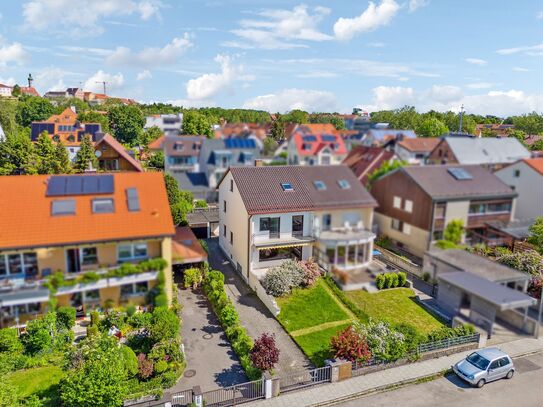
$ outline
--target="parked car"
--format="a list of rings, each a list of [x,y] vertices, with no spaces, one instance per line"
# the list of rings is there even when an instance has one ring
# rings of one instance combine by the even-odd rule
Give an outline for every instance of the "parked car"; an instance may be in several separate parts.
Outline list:
[[[508,355],[497,348],[485,348],[472,353],[464,359],[452,366],[454,372],[462,379],[479,388],[483,387],[486,383],[503,378],[511,379],[513,377],[515,370],[512,359]]]

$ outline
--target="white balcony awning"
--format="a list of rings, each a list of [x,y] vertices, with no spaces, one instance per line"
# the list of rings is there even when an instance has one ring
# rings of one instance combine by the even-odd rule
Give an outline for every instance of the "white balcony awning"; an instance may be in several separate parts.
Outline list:
[[[337,230],[322,231],[320,234],[319,239],[321,241],[328,242],[363,243],[367,243],[374,240],[376,236],[373,232],[367,230],[347,229],[341,229]]]
[[[155,280],[158,276],[158,272],[146,272],[144,273],[136,274],[120,277],[103,278],[95,282],[86,284],[80,283],[73,286],[63,287],[59,288],[56,295],[62,295],[104,288],[136,283]]]
[[[314,242],[315,238],[311,237],[307,237],[299,236],[301,237],[292,236],[287,237],[275,238],[259,238],[254,240],[254,244],[259,250],[269,248],[293,247],[296,246],[305,246],[310,244]]]
[[[0,306],[14,306],[32,303],[38,303],[45,302],[49,300],[49,290],[45,288],[38,288],[40,289],[26,290],[16,290],[8,293],[0,294]]]

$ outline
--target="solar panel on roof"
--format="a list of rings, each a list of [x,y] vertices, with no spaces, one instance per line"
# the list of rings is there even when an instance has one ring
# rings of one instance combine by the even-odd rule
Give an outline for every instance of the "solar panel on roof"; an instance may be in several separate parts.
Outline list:
[[[109,174],[105,175],[86,175],[64,176],[51,176],[47,185],[46,196],[61,196],[80,195],[103,194],[112,194],[114,191],[114,186],[113,175]]]
[[[449,168],[448,171],[455,179],[460,180],[469,180],[473,179],[473,177],[468,171],[463,168],[460,168],[456,167],[454,168]]]
[[[329,135],[325,135],[321,137],[324,142],[335,142],[337,140],[336,137],[337,136]]]
[[[305,142],[316,142],[317,140],[316,136],[310,135],[306,135],[302,137],[302,140]]]

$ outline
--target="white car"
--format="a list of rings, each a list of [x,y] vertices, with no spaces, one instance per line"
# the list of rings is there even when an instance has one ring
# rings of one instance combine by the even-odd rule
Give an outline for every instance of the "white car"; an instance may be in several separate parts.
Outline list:
[[[461,361],[452,366],[454,372],[462,379],[479,388],[483,387],[486,383],[504,378],[511,379],[516,371],[512,360],[508,355],[497,348],[485,348],[474,352]]]

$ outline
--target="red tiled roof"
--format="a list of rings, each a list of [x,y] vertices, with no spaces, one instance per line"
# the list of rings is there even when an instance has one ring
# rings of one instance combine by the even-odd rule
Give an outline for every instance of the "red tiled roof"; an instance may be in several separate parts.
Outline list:
[[[25,95],[35,96],[39,97],[40,95],[37,90],[33,87],[20,87],[21,93]]]
[[[175,235],[172,241],[172,260],[174,264],[181,264],[207,261],[207,254],[190,228],[191,227],[176,227]]]
[[[392,161],[396,155],[392,152],[379,147],[373,147],[357,146],[351,150],[347,157],[343,160],[343,164],[347,165],[361,182],[364,186],[368,180],[368,176],[385,162]]]
[[[440,138],[419,137],[417,138],[405,138],[401,141],[398,144],[407,150],[413,152],[431,152],[438,145],[441,140]]]
[[[315,155],[323,149],[328,147],[333,155],[342,155],[347,154],[347,149],[344,141],[342,137],[334,133],[312,133],[296,132],[292,137],[290,141],[295,143],[297,151],[300,156],[311,156]],[[334,137],[333,141],[325,140],[329,137]]]
[[[523,160],[524,162],[542,175],[543,175],[543,158],[533,158],[531,159],[527,159]]]
[[[161,150],[163,149],[163,145],[165,140],[165,136],[163,135],[149,144],[148,146],[149,150]]]
[[[143,172],[143,168],[139,161],[132,157],[118,141],[109,134],[105,134],[102,139],[95,143],[95,149],[97,149],[99,145],[103,143],[107,144],[114,150],[130,164],[132,165],[135,170],[139,172]]]
[[[0,218],[0,249],[10,249],[53,246],[157,237],[173,236],[175,232],[162,173],[151,173],[127,172],[113,174],[114,193],[110,194],[69,196],[65,197],[46,197],[47,184],[53,176],[43,175],[0,176],[0,207],[2,211]],[[75,215],[53,216],[51,212],[52,202],[61,199],[74,199],[76,211]],[[92,198],[114,198],[114,213],[93,214],[91,206]],[[126,192],[126,188],[137,188],[140,206],[140,211],[128,211]],[[83,176],[92,177],[97,175],[88,174]],[[74,177],[80,175],[68,175]]]

